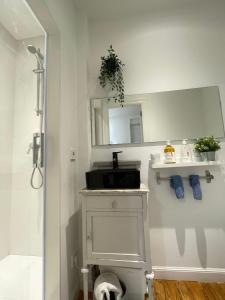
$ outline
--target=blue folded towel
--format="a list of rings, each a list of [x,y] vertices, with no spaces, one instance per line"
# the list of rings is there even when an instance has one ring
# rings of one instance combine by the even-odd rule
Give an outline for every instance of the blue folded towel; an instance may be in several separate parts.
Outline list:
[[[171,176],[170,179],[170,187],[174,189],[177,199],[183,199],[184,197],[184,189],[183,184],[182,177],[178,175],[174,175],[176,176]]]
[[[192,187],[194,199],[198,200],[202,200],[202,193],[200,184],[199,175],[190,175],[189,178],[189,182],[191,187]]]

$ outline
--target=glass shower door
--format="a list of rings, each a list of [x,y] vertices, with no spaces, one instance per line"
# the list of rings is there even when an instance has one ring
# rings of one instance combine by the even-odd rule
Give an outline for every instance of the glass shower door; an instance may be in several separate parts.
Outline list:
[[[44,190],[44,156],[44,126],[45,56],[45,33],[23,0],[8,0],[0,2],[0,135],[1,139],[0,156],[0,218],[1,222],[0,231],[0,299],[15,300],[43,300],[43,256]]]

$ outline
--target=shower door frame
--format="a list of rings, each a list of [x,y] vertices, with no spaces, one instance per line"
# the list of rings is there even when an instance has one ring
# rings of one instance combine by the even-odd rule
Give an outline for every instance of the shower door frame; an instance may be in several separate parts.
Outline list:
[[[43,270],[43,300],[60,300],[60,33],[56,24],[49,11],[49,9],[44,0],[25,0],[27,4],[45,32],[45,69],[45,97],[44,114],[45,118],[44,127],[45,136],[44,163],[44,174],[43,197],[44,209],[43,226],[43,259],[44,263]]]

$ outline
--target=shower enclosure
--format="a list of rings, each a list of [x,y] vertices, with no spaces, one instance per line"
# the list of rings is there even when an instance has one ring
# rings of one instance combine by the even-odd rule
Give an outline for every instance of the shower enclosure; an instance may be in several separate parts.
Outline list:
[[[1,140],[0,155],[0,243],[0,300],[43,300],[44,248],[43,238],[44,226],[44,153],[45,113],[45,62],[46,36],[44,31],[25,2],[21,0],[2,0],[0,4],[0,136]]]

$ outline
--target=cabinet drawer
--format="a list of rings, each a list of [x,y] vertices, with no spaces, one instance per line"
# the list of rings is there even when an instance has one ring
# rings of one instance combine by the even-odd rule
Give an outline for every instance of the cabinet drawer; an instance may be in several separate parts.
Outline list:
[[[143,204],[142,197],[140,196],[91,196],[87,198],[87,209],[141,209],[143,208]]]

